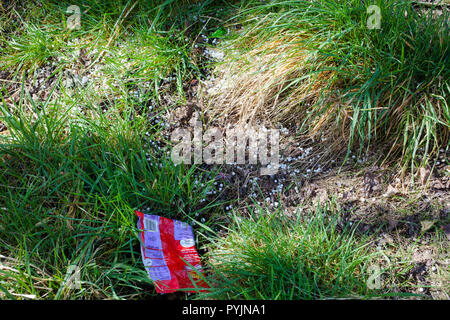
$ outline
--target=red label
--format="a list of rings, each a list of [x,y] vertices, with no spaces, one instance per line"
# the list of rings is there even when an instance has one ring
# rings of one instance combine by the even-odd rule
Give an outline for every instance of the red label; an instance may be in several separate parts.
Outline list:
[[[207,286],[200,276],[202,268],[199,256],[195,248],[195,243],[191,226],[183,222],[154,215],[147,215],[135,210],[138,220],[137,226],[140,230],[141,246],[141,252],[144,265],[150,277],[155,283],[156,289],[158,293],[169,293],[174,292],[180,289],[193,289],[182,291],[193,292],[203,291]]]

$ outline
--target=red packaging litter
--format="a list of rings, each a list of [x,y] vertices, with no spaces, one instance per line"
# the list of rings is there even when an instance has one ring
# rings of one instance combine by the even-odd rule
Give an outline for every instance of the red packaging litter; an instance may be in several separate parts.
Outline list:
[[[195,242],[191,226],[183,222],[154,215],[149,215],[136,211],[138,218],[137,227],[141,230],[140,234],[141,240],[141,252],[144,265],[150,277],[155,283],[156,289],[158,293],[170,293],[182,289],[189,289],[182,291],[192,292],[205,291],[193,288],[207,288],[206,284],[199,275],[202,269],[199,256],[195,248]]]

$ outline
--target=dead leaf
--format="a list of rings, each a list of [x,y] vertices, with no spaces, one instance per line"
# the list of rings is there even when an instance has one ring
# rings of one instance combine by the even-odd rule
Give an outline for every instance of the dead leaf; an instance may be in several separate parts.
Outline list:
[[[421,231],[424,232],[429,231],[427,230],[431,229],[435,222],[435,220],[424,220],[420,222],[421,224]]]

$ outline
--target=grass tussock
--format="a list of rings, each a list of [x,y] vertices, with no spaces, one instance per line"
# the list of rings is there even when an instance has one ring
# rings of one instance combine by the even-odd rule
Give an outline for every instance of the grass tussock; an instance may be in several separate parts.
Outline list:
[[[213,272],[212,278],[213,289],[206,296],[222,299],[313,299],[346,298],[371,295],[366,283],[367,277],[366,269],[374,257],[367,249],[369,239],[357,239],[351,229],[343,230],[337,227],[337,214],[329,215],[326,206],[304,216],[298,215],[295,221],[287,219],[281,212],[275,213],[266,212],[265,208],[259,207],[254,210],[249,218],[236,217],[226,237],[213,239],[209,254]]]
[[[401,158],[404,164],[419,165],[416,154],[420,152],[425,155],[423,162],[428,160],[427,156],[448,145],[449,139],[450,113],[448,103],[450,71],[449,51],[450,37],[448,25],[448,10],[443,10],[441,15],[434,15],[432,10],[424,12],[415,8],[410,1],[378,1],[374,3],[380,7],[381,17],[381,29],[369,29],[366,24],[370,16],[363,1],[294,1],[250,2],[242,7],[235,19],[243,23],[244,29],[235,40],[229,41],[224,48],[230,52],[228,58],[216,68],[221,81],[208,92],[213,99],[208,110],[214,115],[230,115],[234,120],[247,122],[264,119],[271,121],[298,124],[302,132],[310,135],[327,132],[350,148],[357,147],[362,151],[374,144],[386,146],[388,158]]]
[[[257,46],[244,55],[235,56],[230,55],[225,63],[218,68],[220,82],[207,92],[214,98],[210,106],[224,106],[223,110],[219,108],[212,110],[220,112],[220,115],[226,115],[237,118],[244,123],[250,122],[256,118],[282,120],[290,122],[295,121],[298,112],[304,112],[297,102],[302,100],[305,106],[311,106],[316,104],[326,84],[326,80],[333,76],[331,71],[320,71],[317,64],[317,74],[313,75],[309,73],[307,62],[312,58],[306,48],[299,48],[299,37],[282,37]],[[302,77],[302,81],[295,80]]]

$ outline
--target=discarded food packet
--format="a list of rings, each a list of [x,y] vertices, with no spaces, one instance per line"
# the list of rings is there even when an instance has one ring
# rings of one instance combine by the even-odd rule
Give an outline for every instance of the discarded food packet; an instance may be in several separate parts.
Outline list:
[[[187,292],[193,292],[204,291],[207,286],[200,276],[202,268],[199,256],[195,248],[195,243],[192,229],[189,224],[176,220],[166,218],[155,215],[147,215],[135,210],[138,219],[137,226],[140,231],[142,260],[150,278],[155,282],[156,290],[159,293],[170,293],[182,289]]]

